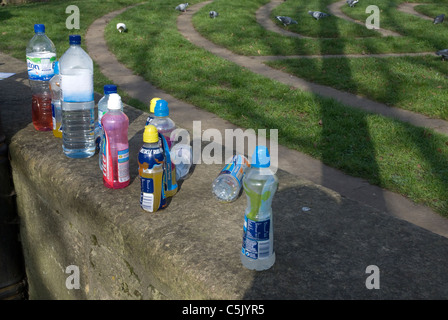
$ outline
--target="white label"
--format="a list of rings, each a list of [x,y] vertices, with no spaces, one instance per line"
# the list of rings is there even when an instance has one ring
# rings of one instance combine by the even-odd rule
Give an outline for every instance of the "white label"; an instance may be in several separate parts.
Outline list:
[[[73,75],[61,75],[61,86],[63,98],[63,102],[86,102],[94,100],[93,81],[93,74],[88,70],[79,70],[79,74]]]

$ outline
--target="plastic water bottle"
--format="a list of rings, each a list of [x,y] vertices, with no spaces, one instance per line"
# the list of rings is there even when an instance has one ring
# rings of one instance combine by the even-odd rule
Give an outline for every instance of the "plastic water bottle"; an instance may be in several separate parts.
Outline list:
[[[145,126],[151,124],[151,123],[154,118],[154,112],[156,101],[161,100],[160,98],[156,97],[152,99],[151,98],[149,110],[149,115],[146,122]]]
[[[190,145],[183,143],[177,143],[171,148],[170,152],[171,160],[175,166],[176,176],[176,181],[184,180],[188,178],[190,174],[190,169],[193,161],[193,157],[192,148]]]
[[[85,158],[93,156],[96,150],[94,132],[94,108],[95,104],[94,100],[93,79],[93,61],[89,56],[81,47],[81,35],[69,35],[70,46],[59,60],[59,68],[61,76],[61,85],[63,98],[62,103],[63,149],[66,156],[73,158]]]
[[[159,141],[159,134],[156,127],[152,125],[146,125],[143,136],[143,145],[140,150],[138,157],[139,175],[141,186],[140,205],[143,210],[150,212],[155,212],[166,207],[167,205],[164,189],[164,169],[165,159],[163,150]]]
[[[129,185],[130,181],[129,168],[129,151],[128,134],[129,120],[126,114],[121,111],[122,102],[120,95],[113,93],[109,95],[108,104],[108,112],[103,116],[101,121],[104,134],[103,148],[104,152],[102,155],[103,163],[103,182],[106,187],[116,189],[123,188]]]
[[[35,24],[34,27],[35,34],[29,42],[26,49],[26,55],[28,74],[32,96],[32,121],[35,128],[40,131],[48,131],[52,130],[51,94],[49,87],[49,80],[54,76],[54,63],[56,60],[56,49],[52,41],[45,35],[45,26],[42,24]]]
[[[162,147],[164,152],[165,158],[165,166],[164,170],[166,178],[166,197],[174,196],[177,192],[178,187],[175,173],[176,169],[174,164],[171,160],[170,150],[172,146],[172,142],[170,138],[172,131],[176,129],[174,121],[169,118],[169,111],[167,101],[160,99],[155,101],[154,114],[154,118],[150,123],[157,128],[158,132],[161,137]]]
[[[99,166],[101,171],[103,171],[101,153],[103,152],[101,143],[103,138],[103,132],[101,122],[102,117],[108,111],[108,107],[109,95],[113,93],[117,93],[117,86],[115,85],[109,84],[104,86],[103,91],[104,89],[104,96],[99,100],[98,105],[98,114],[97,121],[95,124],[95,137],[96,147],[99,151]],[[123,106],[122,104],[121,109],[123,113]]]
[[[247,197],[247,206],[245,211],[242,248],[240,256],[242,264],[249,269],[259,271],[269,269],[275,262],[275,254],[273,246],[273,218],[271,204],[278,185],[278,180],[275,174],[269,169],[270,163],[270,156],[268,150],[265,146],[257,146],[251,160],[251,166],[248,170],[243,179],[243,187]]]
[[[61,100],[62,96],[61,83],[61,77],[59,73],[59,63],[60,62],[56,61],[54,67],[54,75],[51,79],[49,83],[49,87],[51,91],[51,102],[52,114],[53,130],[53,134],[55,137],[62,138],[62,115]]]
[[[219,174],[215,179],[212,184],[212,191],[216,198],[221,201],[226,202],[230,202],[235,201],[238,197],[240,193],[242,186],[242,180],[246,170],[250,166],[247,158],[241,155],[235,155],[226,161],[227,165],[223,168]]]

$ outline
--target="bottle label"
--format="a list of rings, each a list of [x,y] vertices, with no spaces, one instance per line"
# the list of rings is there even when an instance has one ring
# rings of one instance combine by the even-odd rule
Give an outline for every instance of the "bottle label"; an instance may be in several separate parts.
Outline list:
[[[49,81],[54,75],[54,63],[56,60],[56,53],[48,53],[42,55],[39,57],[35,57],[28,55],[26,57],[27,62],[28,76],[30,80]]]
[[[94,100],[93,79],[93,74],[88,70],[81,70],[79,74],[73,75],[67,75],[61,74],[61,87],[63,99],[61,99],[65,102],[88,102]]]
[[[240,187],[242,183],[242,179],[244,172],[244,171],[249,165],[249,164],[248,160],[244,157],[240,155],[235,155],[231,160],[231,162],[224,167],[220,173],[221,174],[229,174],[236,178],[239,184]]]
[[[103,154],[103,175],[105,179],[109,184],[113,185],[114,179],[114,165],[110,148],[110,143],[108,134],[104,131]],[[118,182],[122,183],[130,180],[129,169],[129,149],[127,148],[123,150],[118,150],[117,159],[117,166],[116,166]]]
[[[118,167],[117,165],[118,171],[118,180],[120,183],[123,182],[130,180],[129,169],[129,150],[127,147],[127,149],[119,151],[118,152]]]
[[[138,155],[139,171],[139,175],[141,182],[141,190],[140,205],[145,211],[154,212],[167,206],[164,187],[165,185],[164,164],[165,160],[162,148],[146,148],[142,147]]]
[[[56,118],[55,107],[53,103],[51,103],[52,113],[53,131],[54,130],[55,132],[56,128]]]
[[[262,221],[254,221],[250,219],[245,216],[243,231],[242,253],[247,257],[254,259],[261,259],[269,257],[270,253],[270,236],[269,232],[270,228],[270,219]]]

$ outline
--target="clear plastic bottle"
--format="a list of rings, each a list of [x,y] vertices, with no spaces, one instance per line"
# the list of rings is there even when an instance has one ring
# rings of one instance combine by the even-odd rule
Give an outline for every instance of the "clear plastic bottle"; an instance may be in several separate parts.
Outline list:
[[[156,103],[156,101],[161,100],[160,98],[156,97],[152,99],[151,98],[149,110],[149,115],[146,122],[145,126],[151,124],[151,123],[154,118],[154,111]]]
[[[129,185],[130,181],[129,168],[129,149],[128,134],[129,120],[126,114],[121,111],[122,102],[120,95],[113,93],[109,95],[108,106],[108,111],[102,118],[102,126],[104,133],[103,149],[104,153],[102,154],[103,164],[103,182],[106,187],[116,189],[123,188]]]
[[[271,203],[278,186],[278,180],[275,174],[269,169],[270,163],[270,156],[268,150],[265,146],[257,146],[251,160],[251,166],[248,170],[243,179],[243,187],[247,197],[247,206],[245,212],[243,232],[243,239],[240,257],[242,263],[246,268],[259,271],[268,269],[275,263],[273,218]]]
[[[227,160],[226,163],[227,163],[215,179],[212,184],[212,191],[216,198],[221,201],[226,202],[232,202],[236,200],[239,196],[242,185],[242,180],[247,169],[250,166],[247,158],[241,155],[234,155],[232,158]]]
[[[170,151],[172,147],[172,142],[170,138],[171,134],[176,128],[174,121],[169,118],[169,111],[167,101],[160,99],[155,102],[154,113],[154,118],[150,123],[156,127],[158,131],[159,135],[161,135],[162,147],[164,151],[165,159],[165,167],[164,171],[166,178],[166,196],[169,197],[174,196],[177,192],[178,187],[176,177],[175,170],[175,166],[171,159]]]
[[[146,125],[143,136],[143,145],[140,150],[138,157],[139,171],[139,176],[141,184],[141,188],[140,205],[142,209],[148,212],[155,212],[166,207],[167,205],[164,187],[165,182],[164,179],[164,170],[165,156],[159,140],[161,136],[158,132],[156,127],[152,125]]]
[[[70,46],[59,60],[59,68],[61,76],[61,86],[63,95],[62,106],[63,150],[66,156],[73,158],[85,158],[93,156],[96,150],[94,131],[94,108],[95,104],[94,100],[93,79],[93,61],[89,56],[81,47],[81,35],[69,35]]]
[[[59,72],[59,62],[56,60],[54,68],[54,75],[51,79],[49,83],[49,87],[51,91],[51,100],[52,114],[53,130],[53,134],[55,137],[62,138],[62,110],[61,105],[62,91],[60,86],[61,84],[61,78]]]
[[[104,89],[104,96],[99,100],[98,105],[98,113],[97,120],[95,124],[95,137],[96,147],[99,152],[99,166],[101,171],[103,170],[101,153],[103,152],[101,143],[103,138],[103,133],[102,129],[101,120],[103,116],[108,110],[108,105],[109,95],[113,93],[117,93],[117,86],[115,85],[109,84],[104,86],[103,91]],[[121,109],[123,113],[123,106],[122,104]]]
[[[52,41],[45,35],[45,26],[42,24],[35,24],[34,27],[35,34],[29,42],[26,49],[26,55],[28,74],[32,96],[32,121],[35,128],[40,131],[48,131],[52,130],[51,94],[49,87],[49,80],[54,76],[54,63],[56,60],[56,49]]]

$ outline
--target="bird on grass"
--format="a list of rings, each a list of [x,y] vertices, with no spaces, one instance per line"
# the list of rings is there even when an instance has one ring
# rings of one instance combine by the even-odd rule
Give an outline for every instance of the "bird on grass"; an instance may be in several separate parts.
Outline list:
[[[442,49],[444,50],[440,50],[436,52],[436,55],[438,55],[442,57],[442,61],[444,61],[448,59],[448,49]]]
[[[179,10],[180,11],[185,12],[187,7],[189,6],[189,3],[181,3],[183,4],[178,4],[180,5],[176,6],[175,10]]]
[[[433,23],[436,24],[442,23],[444,20],[445,14],[441,14],[437,16],[436,16]]]
[[[210,18],[214,18],[218,17],[219,14],[215,11],[210,11],[209,14]]]
[[[329,14],[318,11],[308,11],[309,14],[317,20],[321,19],[322,18],[328,17],[330,16]]]
[[[127,28],[125,24],[123,23],[117,23],[116,27],[117,29],[120,33],[127,32]]]
[[[291,18],[287,16],[276,16],[276,17],[285,27],[291,24],[297,24],[297,21],[296,21]]]
[[[347,0],[346,2],[350,7],[354,7],[359,1],[360,0]]]

